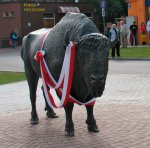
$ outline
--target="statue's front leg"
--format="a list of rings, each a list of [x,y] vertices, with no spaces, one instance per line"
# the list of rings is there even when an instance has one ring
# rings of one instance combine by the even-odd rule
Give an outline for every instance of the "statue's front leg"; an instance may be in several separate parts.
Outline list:
[[[74,124],[72,118],[72,113],[74,105],[74,103],[72,103],[68,102],[64,108],[65,109],[66,117],[65,133],[66,136],[74,136]]]
[[[96,121],[93,114],[93,109],[94,105],[90,106],[86,106],[87,113],[87,117],[86,124],[88,124],[88,131],[91,132],[98,133],[99,131],[97,124],[96,126]]]

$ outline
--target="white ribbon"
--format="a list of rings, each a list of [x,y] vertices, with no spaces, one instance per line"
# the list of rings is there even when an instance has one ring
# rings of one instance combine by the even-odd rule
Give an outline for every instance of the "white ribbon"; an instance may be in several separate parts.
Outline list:
[[[57,108],[61,108],[63,105],[65,101],[67,91],[69,75],[70,67],[71,53],[71,49],[73,45],[73,44],[71,41],[70,43],[66,48],[65,56],[64,59],[60,75],[58,82],[57,83],[51,74],[49,70],[45,60],[43,56],[43,58],[43,61],[48,74],[51,79],[55,85],[55,87],[53,87],[49,84],[46,83],[44,77],[43,72],[40,64],[42,78],[44,91],[46,99],[48,104],[52,109],[55,108],[51,102],[49,98],[48,91],[51,91],[49,90],[52,89],[58,89],[58,87],[62,93],[62,96],[60,101],[59,104],[56,104],[54,100],[54,104],[55,104]],[[70,95],[69,98],[75,102],[82,105],[87,105],[96,101],[96,98],[94,98],[85,103],[83,103],[75,99],[75,98]],[[44,36],[41,46],[41,50],[42,48],[43,49],[43,43],[44,43],[46,38],[48,34],[48,33]],[[59,88],[64,80],[63,89],[61,89]],[[42,53],[43,55],[45,54],[43,50],[42,51]],[[48,90],[47,85],[50,89]],[[50,92],[49,94],[51,95]]]
[[[63,64],[60,76],[57,84],[57,82],[56,82],[49,71],[49,70],[46,63],[44,59],[42,60],[44,60],[44,64],[46,68],[49,75],[55,84],[57,86],[53,87],[48,84],[48,85],[51,89],[55,89],[59,88],[62,83],[63,79],[64,81],[63,89],[62,93],[62,97],[60,102],[58,106],[55,102],[55,106],[56,104],[57,108],[61,108],[63,106],[66,96],[67,89],[69,76],[70,66],[71,50],[72,45],[73,45],[71,41],[70,43],[67,47],[66,50]],[[44,91],[45,93],[46,99],[48,103],[51,108],[55,108],[54,107],[49,99],[49,96],[48,95],[46,83],[44,79],[43,72],[41,72],[42,76],[43,84]]]

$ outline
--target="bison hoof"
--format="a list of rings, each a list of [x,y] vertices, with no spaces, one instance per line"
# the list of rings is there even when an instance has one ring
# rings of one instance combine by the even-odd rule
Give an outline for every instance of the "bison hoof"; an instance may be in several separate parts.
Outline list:
[[[39,123],[39,118],[38,117],[36,118],[31,118],[31,119],[30,121],[32,125],[35,125]]]
[[[98,133],[99,131],[98,126],[94,125],[96,126],[88,126],[88,130],[89,132]]]
[[[71,136],[69,137],[74,136],[74,129],[70,129],[66,128],[65,131],[65,136]]]
[[[54,111],[47,111],[46,115],[47,115],[48,118],[58,118],[58,117]]]

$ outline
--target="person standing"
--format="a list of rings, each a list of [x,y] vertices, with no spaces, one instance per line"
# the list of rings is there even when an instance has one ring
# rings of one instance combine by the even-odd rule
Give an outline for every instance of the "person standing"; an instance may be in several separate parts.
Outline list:
[[[121,43],[123,48],[127,48],[127,37],[128,31],[127,26],[124,21],[120,21],[120,35]]]
[[[110,34],[111,26],[111,22],[108,22],[110,23],[106,23],[108,24],[106,25],[104,33],[106,37],[110,38]]]
[[[117,41],[116,48],[117,56],[120,57],[120,22],[117,22],[116,31],[117,29]]]
[[[116,53],[119,58],[120,56],[120,44],[119,35],[119,31],[117,27],[119,27],[115,25],[117,24],[112,24],[112,27],[110,31],[110,39],[112,43],[113,41],[117,40],[115,45],[112,47],[112,50],[111,55],[113,59],[115,56],[115,51],[116,49]]]
[[[134,44],[134,37],[132,31],[130,31],[130,36],[129,40],[131,45],[133,46]]]
[[[133,41],[134,45],[137,45],[137,38],[138,26],[137,27],[135,20],[131,26],[130,25],[130,30],[133,36]]]
[[[146,45],[146,26],[144,22],[141,22],[141,28],[140,29],[141,33],[140,31],[141,35],[142,45]]]
[[[146,26],[144,22],[141,22],[141,28],[140,29],[141,33],[146,33]]]
[[[17,35],[14,31],[13,29],[12,32],[10,34],[11,46],[12,48],[16,48],[17,44]]]
[[[147,22],[146,29],[148,33],[148,43],[150,46],[150,17],[149,20]]]

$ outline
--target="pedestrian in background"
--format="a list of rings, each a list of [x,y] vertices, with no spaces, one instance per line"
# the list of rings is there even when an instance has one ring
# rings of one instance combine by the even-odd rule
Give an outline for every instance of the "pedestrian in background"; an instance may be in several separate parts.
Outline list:
[[[105,28],[104,33],[106,37],[110,38],[110,32],[112,23],[111,22],[107,23],[107,24]]]
[[[123,48],[127,48],[127,38],[128,30],[127,26],[124,21],[120,21],[120,34],[121,44]]]
[[[148,43],[150,46],[150,17],[149,20],[147,22],[146,29],[148,33]]]
[[[16,48],[17,44],[17,35],[14,31],[13,29],[12,32],[10,34],[11,46],[12,48]]]
[[[119,32],[118,28],[119,30],[118,26],[115,25],[117,24],[112,24],[112,27],[110,31],[110,38],[111,42],[115,41],[116,39],[116,43],[112,48],[111,55],[113,59],[115,56],[115,51],[118,57],[120,57],[120,41],[119,36]]]
[[[144,22],[141,22],[140,32],[141,30],[140,34],[141,32],[141,37],[142,45],[146,45],[146,26]]]
[[[116,46],[117,56],[120,57],[120,22],[117,22],[116,31],[117,29],[117,42]]]
[[[131,26],[130,24],[130,30],[133,36],[133,44],[131,45],[137,45],[137,40],[138,26],[136,24],[135,20]]]
[[[141,26],[140,29],[141,33],[146,33],[146,26],[144,22],[141,22]]]
[[[129,38],[130,36],[129,40],[131,45],[133,46],[134,44],[134,37],[132,31],[130,31],[130,35]]]

